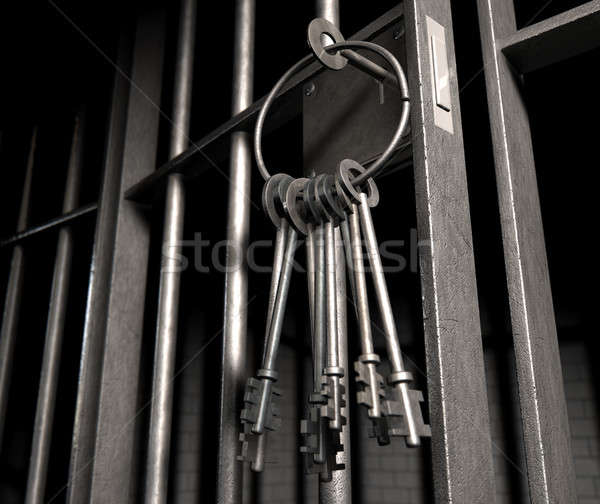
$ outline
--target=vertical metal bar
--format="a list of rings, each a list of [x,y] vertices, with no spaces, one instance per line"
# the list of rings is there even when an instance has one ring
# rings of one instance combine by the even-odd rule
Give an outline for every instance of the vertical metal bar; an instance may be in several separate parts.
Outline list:
[[[136,451],[140,449],[140,431],[145,426],[141,416],[136,416],[139,410],[140,371],[144,321],[144,311],[150,239],[150,222],[136,204],[125,199],[124,194],[127,188],[151,173],[155,169],[160,112],[158,106],[161,96],[166,14],[164,8],[146,9],[137,21],[131,78],[135,85],[130,87],[122,162],[118,186],[111,188],[118,197],[114,203],[117,213],[109,291],[105,315],[106,322],[98,415],[91,487],[89,502],[118,502],[124,504],[138,502],[138,473],[140,469]]]
[[[24,264],[24,251],[22,245],[16,244],[13,249],[9,276],[7,286],[0,335],[0,450],[2,446],[3,435],[10,384],[15,342],[17,334],[19,312],[23,286]],[[35,155],[37,136],[37,127],[33,129],[25,175],[21,202],[17,225],[17,232],[26,230],[29,215],[32,175]]]
[[[176,352],[180,278],[181,274],[177,258],[180,256],[183,233],[185,201],[185,189],[181,174],[170,175],[167,184],[163,233],[163,252],[160,278],[151,411],[146,478],[145,502],[149,504],[166,504],[168,483],[168,474],[173,398],[173,380]],[[191,107],[196,15],[196,0],[182,0],[179,17],[179,32],[176,61],[174,92],[173,124],[171,138],[170,154],[173,158],[187,148]]]
[[[30,504],[44,503],[47,471],[51,442],[55,400],[60,368],[62,342],[67,310],[73,243],[73,236],[70,226],[65,226],[59,230],[51,293],[37,404],[25,503]],[[76,116],[72,142],[62,212],[66,213],[76,208],[78,202],[81,173],[84,119],[83,111]]]
[[[569,429],[542,221],[533,154],[530,128],[526,107],[519,89],[519,79],[498,45],[498,41],[517,32],[513,2],[508,0],[478,0],[479,19],[495,165],[516,362],[530,494],[532,503],[576,502],[576,489]]]
[[[225,290],[224,325],[222,356],[222,369],[220,399],[219,441],[217,479],[217,503],[222,504],[240,504],[242,500],[242,466],[236,458],[239,447],[239,413],[243,394],[246,346],[247,300],[247,271],[245,261],[249,229],[249,208],[251,163],[251,140],[248,132],[236,131],[231,136],[230,176],[227,232],[228,248]],[[253,90],[255,9],[255,0],[236,0],[232,113],[238,113],[251,105]]]
[[[450,0],[405,0],[405,17],[407,69],[412,109],[413,152],[418,230],[420,242],[428,244],[420,249],[420,263],[432,441],[433,473],[436,502],[494,502],[495,495],[489,419],[475,273],[464,154]],[[443,27],[448,68],[452,132],[436,125],[436,103],[433,91],[432,51],[429,44],[433,36],[428,33],[428,25],[432,20]]]
[[[315,4],[316,10],[316,16],[325,19],[329,21],[333,24],[338,27],[340,26],[340,17],[339,0],[316,0]]]
[[[107,323],[107,310],[108,296],[111,289],[110,283],[120,194],[119,187],[120,183],[128,100],[130,85],[128,78],[131,66],[132,44],[132,37],[128,29],[123,28],[117,58],[117,65],[120,70],[115,72],[105,152],[103,180],[99,201],[89,280],[74,424],[73,431],[67,498],[68,504],[77,504],[90,501],[90,491],[95,445],[105,332]]]

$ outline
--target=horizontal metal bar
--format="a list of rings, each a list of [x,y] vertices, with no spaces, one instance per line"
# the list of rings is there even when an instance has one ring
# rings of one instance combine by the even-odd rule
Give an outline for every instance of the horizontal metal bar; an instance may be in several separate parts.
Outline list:
[[[230,134],[236,130],[251,130],[266,97],[262,97],[243,111],[239,113],[198,141],[193,143],[187,150],[163,165],[150,175],[137,183],[127,190],[126,195],[128,199],[140,202],[151,202],[156,196],[164,191],[168,175],[175,173],[181,173],[187,178],[197,177],[211,166],[211,161],[217,163],[229,156],[228,142],[219,142],[229,138]],[[323,67],[320,63],[316,62],[307,67],[290,80],[283,88],[278,98],[278,106],[270,118],[265,129],[266,134],[282,126],[301,113],[302,109],[302,83],[322,71]],[[401,3],[383,15],[349,38],[349,40],[369,40],[401,18],[403,13],[403,8]],[[204,151],[210,147],[216,149],[216,154],[211,153],[211,160],[207,159]]]
[[[37,235],[43,231],[56,230],[68,223],[81,217],[94,213],[97,209],[97,203],[94,202],[80,207],[70,212],[65,213],[57,217],[51,219],[39,225],[26,229],[11,236],[1,241],[0,242],[0,248],[2,248],[15,245],[25,239]]]
[[[510,61],[521,73],[529,72],[563,61],[600,46],[600,0],[593,0],[581,6],[572,9],[520,30],[499,42],[499,46]]]

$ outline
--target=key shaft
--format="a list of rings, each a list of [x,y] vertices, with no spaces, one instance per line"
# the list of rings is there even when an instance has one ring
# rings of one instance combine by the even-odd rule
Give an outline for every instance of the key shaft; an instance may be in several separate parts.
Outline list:
[[[404,365],[391,304],[383,270],[373,223],[367,200],[367,194],[360,192],[360,203],[358,207],[362,230],[364,231],[368,256],[376,294],[377,302],[384,329],[387,350],[392,370],[392,376],[402,375],[405,371]],[[409,446],[417,446],[421,444],[407,380],[390,384],[398,390],[405,408],[405,417],[408,433],[406,441]]]
[[[359,215],[357,205],[352,204],[352,213],[348,215],[350,228],[351,250],[353,275],[355,288],[355,302],[358,319],[362,355],[375,355],[375,350],[372,335],[366,279],[365,276]],[[377,418],[381,417],[380,393],[380,380],[376,370],[376,362],[366,362],[369,383],[368,392],[370,396],[370,406],[369,416],[373,418]]]
[[[268,308],[266,322],[266,334],[269,333],[272,320],[275,303],[285,255],[285,248],[287,239],[289,224],[285,219],[282,219],[281,224],[277,229],[274,247],[274,254],[271,281],[268,303]],[[263,349],[263,363],[266,356],[267,345],[265,345]]]
[[[297,232],[292,228],[288,228],[287,237],[282,269],[274,304],[272,317],[268,329],[268,335],[266,344],[265,355],[260,373],[264,375],[269,374],[270,376],[263,376],[262,380],[264,383],[259,404],[257,419],[252,429],[253,434],[263,434],[269,408],[273,378],[271,376],[275,373],[275,363],[277,356],[284,319],[287,300],[292,272],[297,240]]]

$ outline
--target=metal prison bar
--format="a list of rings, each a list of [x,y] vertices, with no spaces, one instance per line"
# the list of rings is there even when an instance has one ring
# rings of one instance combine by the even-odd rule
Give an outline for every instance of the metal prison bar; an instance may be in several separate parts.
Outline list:
[[[71,453],[67,502],[134,502],[136,435],[142,427],[136,418],[150,234],[148,219],[139,212],[137,203],[166,190],[164,242],[177,248],[183,226],[184,178],[201,175],[207,166],[199,162],[201,150],[227,139],[231,168],[227,237],[243,251],[248,235],[248,190],[251,165],[249,131],[264,100],[252,100],[254,0],[236,1],[233,118],[187,149],[193,60],[195,1],[182,0],[177,58],[171,160],[155,171],[165,32],[165,11],[151,8],[137,19],[135,33],[124,30],[121,39],[114,81],[101,189],[98,201]],[[369,39],[402,18],[405,30],[407,70],[412,108],[412,147],[419,237],[430,246],[421,249],[420,263],[432,441],[432,462],[436,502],[491,502],[494,498],[494,478],[460,114],[450,0],[407,0],[355,35],[354,39]],[[516,75],[554,63],[600,45],[600,0],[595,1],[518,31],[511,0],[478,0],[479,16],[514,339],[530,494],[533,503],[572,502],[576,499],[569,434],[529,126]],[[59,289],[68,277],[68,224],[72,218],[92,212],[95,205],[73,210],[80,141],[76,130],[64,215],[28,231],[27,222],[35,141],[33,134],[16,234],[1,244],[13,249],[0,338],[0,437],[2,432],[23,274],[23,239],[42,230],[58,231],[60,236],[38,404],[39,428],[35,436],[27,501],[41,502],[53,399],[65,293]],[[246,269],[235,267],[226,280],[217,492],[219,504],[240,504],[242,497],[242,469],[237,461],[241,376],[245,353]],[[179,274],[162,268],[146,478],[146,502],[166,503]],[[429,28],[431,19],[443,28],[447,46],[451,131],[437,125]],[[279,126],[299,112],[295,98],[303,82],[322,70],[314,63],[287,84],[279,96],[280,111],[270,127]],[[351,469],[348,458],[346,469],[321,486],[321,502],[350,503]],[[339,23],[338,1],[317,1],[317,15]],[[338,307],[339,325],[345,325],[345,302]],[[239,264],[240,255],[230,254],[228,264]]]
[[[163,254],[160,275],[159,296],[156,335],[150,426],[146,472],[145,502],[149,504],[160,504],[166,502],[173,399],[173,380],[176,352],[180,279],[180,271],[177,267],[176,258],[180,253],[183,233],[185,202],[185,190],[182,175],[173,174],[168,177],[165,201],[165,210],[163,230]],[[195,38],[196,0],[183,0],[181,3],[175,73],[172,128],[171,133],[170,158],[175,157],[187,148],[191,108],[193,68]]]
[[[513,0],[478,0],[479,19],[496,174],[515,353],[530,495],[532,503],[576,502],[576,487],[564,390],[537,185],[530,128],[526,108],[518,83],[519,75],[575,56],[600,45],[600,1],[595,0],[529,27],[517,30]]]
[[[24,262],[24,251],[20,243],[13,248],[9,277],[7,285],[0,336],[0,449],[2,446],[3,436],[10,383],[15,342],[17,335],[18,314],[22,295]],[[25,172],[21,203],[17,224],[16,232],[23,232],[27,227],[29,216],[33,166],[35,157],[37,134],[37,128],[35,128],[32,135],[27,165]]]
[[[45,341],[42,360],[42,365],[37,404],[25,502],[29,504],[40,504],[44,502],[48,466],[49,462],[54,411],[61,359],[61,349],[66,318],[73,249],[73,230],[67,225],[59,229]],[[82,109],[77,116],[75,122],[62,209],[64,214],[72,211],[77,205],[79,197],[79,187],[82,174],[82,153],[85,113]]]
[[[247,325],[247,266],[245,262],[249,231],[250,211],[250,180],[252,165],[251,139],[248,131],[235,131],[231,133],[227,233],[228,247],[226,261],[225,296],[222,351],[217,473],[217,503],[226,504],[242,502],[243,478],[242,466],[237,459],[239,448],[239,407],[242,403],[247,353],[246,329]],[[235,11],[232,112],[235,115],[248,108],[252,103],[254,74],[255,0],[237,0]]]

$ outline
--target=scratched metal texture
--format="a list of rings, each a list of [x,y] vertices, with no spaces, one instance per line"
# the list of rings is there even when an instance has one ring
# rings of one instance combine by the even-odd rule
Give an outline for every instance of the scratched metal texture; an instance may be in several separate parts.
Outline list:
[[[530,494],[532,503],[576,502],[576,489],[570,442],[570,437],[545,244],[532,147],[530,127],[526,107],[519,89],[520,76],[513,72],[510,64],[501,51],[500,40],[517,34],[513,3],[506,0],[478,0],[479,18],[494,156],[512,325]],[[543,22],[545,26],[553,22],[552,18]],[[527,29],[536,34],[535,26]]]
[[[494,478],[488,408],[468,197],[451,12],[449,0],[406,0],[405,5],[407,68],[412,108],[413,156],[419,240],[428,242],[429,246],[423,248],[419,256],[427,365],[430,417],[432,432],[432,461],[436,502],[476,503],[494,502]],[[426,22],[427,15],[445,27],[454,133],[450,133],[434,125],[431,63]]]

